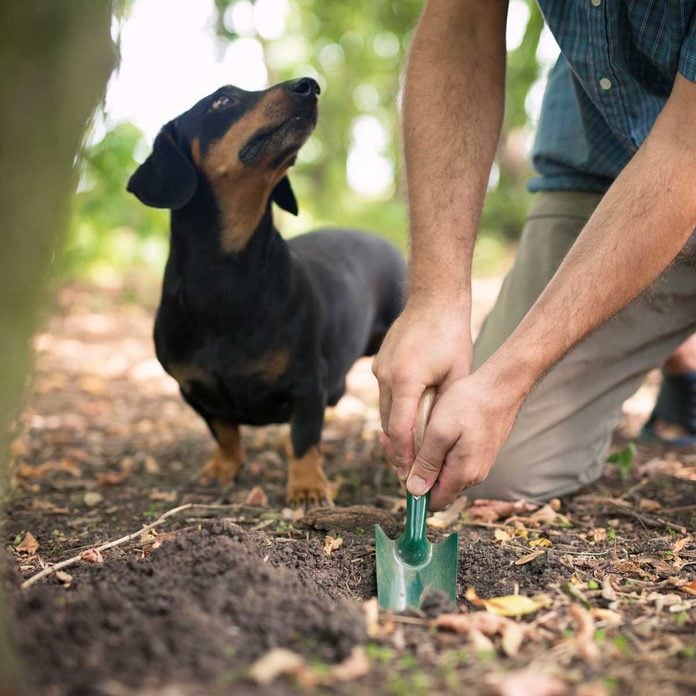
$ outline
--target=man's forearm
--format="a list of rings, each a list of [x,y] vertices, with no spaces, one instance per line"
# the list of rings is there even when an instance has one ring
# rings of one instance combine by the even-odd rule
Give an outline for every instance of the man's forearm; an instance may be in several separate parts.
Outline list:
[[[696,225],[696,139],[693,134],[693,119],[696,115],[696,86],[679,77],[673,94],[649,137],[607,193],[543,293],[511,336],[482,368],[512,395],[524,396],[545,372],[577,343],[640,294],[669,264],[684,246]]]
[[[448,302],[469,301],[471,258],[489,173],[501,127],[504,98],[506,2],[466,2],[462,0],[429,0],[413,39],[405,80],[403,124],[411,226],[411,260],[409,302],[417,302],[419,298],[446,298]]]

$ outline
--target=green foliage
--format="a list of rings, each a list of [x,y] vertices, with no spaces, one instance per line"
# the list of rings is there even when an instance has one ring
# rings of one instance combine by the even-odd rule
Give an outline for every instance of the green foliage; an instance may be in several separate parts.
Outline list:
[[[630,473],[630,469],[636,454],[636,448],[635,443],[630,442],[623,450],[613,453],[607,458],[607,462],[610,463],[618,464],[620,477],[624,481],[628,479]]]
[[[161,266],[166,253],[168,226],[166,211],[146,207],[125,190],[128,179],[138,165],[136,152],[148,152],[142,133],[131,123],[121,123],[106,133],[102,140],[85,148],[81,160],[81,184],[72,201],[72,212],[67,243],[61,265],[61,272],[69,277],[81,273],[119,273],[126,269],[147,267],[154,268]]]
[[[315,133],[303,149],[291,176],[301,209],[299,221],[284,215],[279,220],[280,229],[291,234],[322,224],[334,224],[374,230],[405,248],[407,240],[407,217],[403,187],[398,108],[400,81],[410,38],[423,5],[422,0],[375,0],[369,3],[339,3],[310,0],[290,0],[284,35],[273,41],[254,36],[262,44],[270,83],[310,74],[321,82],[320,119]],[[61,268],[63,275],[121,273],[124,269],[160,268],[167,250],[167,212],[146,208],[124,190],[128,178],[149,147],[135,126],[123,122],[109,131],[101,141],[86,148],[82,163],[82,184],[74,200],[67,250]],[[525,100],[532,84],[540,76],[536,52],[543,21],[535,2],[528,0],[530,16],[521,45],[508,53],[508,80],[505,118],[496,160],[497,182],[491,185],[483,215],[476,259],[478,272],[497,272],[507,241],[518,236],[530,200],[525,186],[530,174],[522,142],[530,135]],[[380,124],[384,137],[377,149],[386,166],[393,167],[393,186],[382,192],[356,192],[349,184],[346,164],[355,146],[355,124]],[[229,12],[239,0],[216,0],[219,36],[228,41],[239,39],[229,21]],[[117,16],[124,21],[134,0],[122,0]]]

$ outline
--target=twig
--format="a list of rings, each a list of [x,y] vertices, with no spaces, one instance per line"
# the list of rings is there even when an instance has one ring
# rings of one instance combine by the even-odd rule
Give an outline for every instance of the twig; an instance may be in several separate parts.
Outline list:
[[[161,525],[170,517],[183,511],[195,508],[204,509],[211,509],[226,510],[236,505],[222,505],[208,504],[188,503],[169,510],[164,513],[155,521],[142,527],[138,530],[113,541],[107,542],[96,548],[96,551],[101,552],[110,549],[128,542],[139,537],[144,533]],[[81,560],[81,553],[70,558],[55,564],[51,564],[38,573],[25,580],[20,586],[22,590],[27,589],[40,580],[48,576],[53,574],[57,571],[75,564]]]

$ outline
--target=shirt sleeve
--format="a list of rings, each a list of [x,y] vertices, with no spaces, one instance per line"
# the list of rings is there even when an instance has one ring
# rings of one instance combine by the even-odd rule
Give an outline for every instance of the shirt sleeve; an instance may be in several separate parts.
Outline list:
[[[689,28],[680,50],[679,65],[678,69],[681,74],[690,81],[696,83],[696,12],[695,10],[690,22]]]

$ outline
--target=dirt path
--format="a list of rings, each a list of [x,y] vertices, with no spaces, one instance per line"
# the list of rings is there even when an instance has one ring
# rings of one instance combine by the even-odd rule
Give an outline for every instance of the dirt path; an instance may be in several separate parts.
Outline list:
[[[14,488],[4,531],[10,567],[9,592],[16,616],[16,633],[40,693],[63,694],[180,694],[243,693],[281,694],[306,689],[321,693],[451,694],[694,694],[696,641],[696,455],[640,445],[631,466],[608,465],[602,482],[578,495],[536,510],[469,502],[433,531],[435,537],[456,528],[460,534],[459,613],[435,599],[427,612],[394,617],[375,613],[373,525],[377,521],[393,533],[403,512],[395,477],[384,461],[377,440],[376,388],[365,360],[350,373],[349,394],[328,416],[324,437],[328,473],[340,484],[336,510],[293,511],[284,507],[284,427],[245,430],[248,463],[238,483],[227,491],[198,484],[195,474],[213,448],[205,426],[183,403],[153,357],[151,342],[152,303],[133,305],[125,292],[70,286],[60,292],[47,331],[37,338],[38,358],[31,399],[21,418],[13,448]],[[503,618],[464,598],[471,586],[482,599],[518,594],[530,598],[533,611],[519,618]],[[163,512],[185,503],[197,504],[135,540],[99,555],[91,549],[156,520]],[[84,552],[84,560],[22,592],[18,584],[47,564]],[[622,433],[632,435],[650,405],[653,382],[629,402]],[[498,289],[491,280],[477,286],[479,319]],[[617,435],[618,450],[627,443]]]

